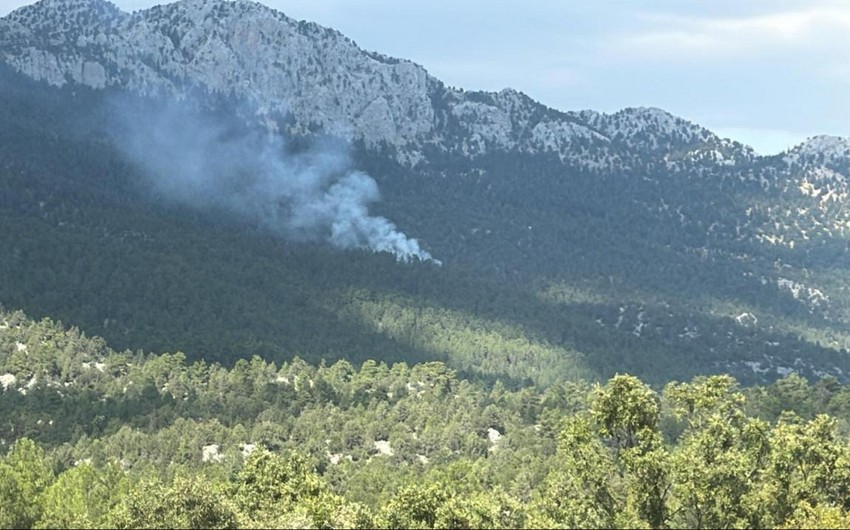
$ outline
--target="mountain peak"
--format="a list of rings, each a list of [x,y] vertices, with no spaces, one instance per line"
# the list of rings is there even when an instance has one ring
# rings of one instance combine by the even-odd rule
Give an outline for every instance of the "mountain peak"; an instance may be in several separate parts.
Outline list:
[[[628,129],[629,134],[645,131],[667,136],[677,133],[684,136],[689,137],[707,132],[704,128],[657,107],[628,107],[613,114],[612,118]]]
[[[4,22],[11,25],[12,29],[19,31],[24,27],[31,39],[48,46],[58,46],[68,43],[76,43],[80,36],[88,36],[111,31],[129,16],[108,0],[40,0],[39,2],[19,8],[0,20],[0,25]]]
[[[39,19],[52,19],[57,16],[72,19],[75,23],[79,14],[96,14],[106,19],[119,18],[125,14],[114,4],[106,0],[39,0],[38,2],[18,8],[10,13],[7,18],[26,25]]]
[[[850,138],[827,135],[819,135],[811,137],[780,155],[787,164],[800,164],[805,167],[826,168],[846,176],[842,178],[850,177]]]
[[[261,3],[250,0],[179,0],[175,2],[155,6],[139,11],[143,12],[163,10],[175,11],[173,10],[209,12],[214,11],[218,14],[226,13],[229,11],[241,13],[255,11],[278,13],[279,12]]]
[[[831,158],[838,157],[850,158],[850,138],[828,135],[818,135],[809,138],[803,142],[791,149],[791,151],[803,155],[823,154],[823,155]]]
[[[583,111],[577,114],[596,130],[613,141],[623,144],[631,148],[646,149],[659,154],[693,150],[704,145],[716,146],[723,143],[714,133],[698,125],[656,107],[629,107],[611,114],[588,111]],[[741,151],[740,156],[747,155]]]

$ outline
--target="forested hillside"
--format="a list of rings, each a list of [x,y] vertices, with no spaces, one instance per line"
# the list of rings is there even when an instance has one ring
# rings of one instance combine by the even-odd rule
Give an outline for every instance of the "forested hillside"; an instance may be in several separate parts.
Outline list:
[[[807,269],[830,296],[792,280],[793,268],[781,273],[788,292],[778,289],[775,278],[755,281],[755,274],[776,274],[765,256],[743,261],[703,256],[653,242],[667,234],[653,228],[651,237],[638,239],[606,221],[642,226],[617,211],[553,216],[555,211],[533,207],[561,185],[550,179],[530,187],[508,187],[514,170],[542,180],[544,170],[518,166],[523,157],[491,162],[504,175],[491,177],[488,189],[505,186],[496,198],[476,192],[482,184],[458,173],[450,179],[404,168],[379,152],[354,145],[351,164],[376,176],[384,197],[375,210],[395,220],[402,229],[419,236],[445,265],[417,261],[398,263],[390,254],[336,249],[314,242],[297,242],[269,231],[259,223],[152,197],[143,170],[115,146],[109,100],[115,94],[81,87],[53,89],[5,70],[3,76],[0,216],[3,247],[0,269],[9,280],[0,284],[0,301],[38,316],[51,316],[103,336],[114,347],[164,352],[183,349],[192,358],[229,364],[254,354],[278,362],[298,356],[315,363],[325,360],[442,361],[470,376],[516,384],[604,378],[624,370],[656,383],[701,373],[733,372],[743,382],[768,381],[792,369],[811,377],[849,374],[841,268]],[[228,113],[234,102],[215,96],[197,98],[192,114]],[[291,137],[285,147],[293,154],[323,140],[311,137]],[[167,103],[139,98],[134,104],[152,114]]]
[[[316,366],[297,360],[275,365],[255,357],[228,368],[202,362],[188,363],[182,353],[158,355],[113,352],[103,342],[46,320],[34,323],[19,312],[0,313],[0,427],[3,433],[0,466],[0,525],[7,527],[494,527],[843,527],[849,523],[850,449],[847,442],[850,389],[826,378],[813,386],[794,374],[765,387],[740,388],[729,376],[713,376],[652,388],[633,376],[619,375],[600,385],[560,382],[545,389],[529,387],[513,391],[498,383],[490,388],[461,378],[440,362],[415,365],[366,362],[359,369],[344,361]]]
[[[493,94],[449,87],[412,62],[364,50],[339,33],[244,0],[187,0],[126,14],[105,0],[41,0],[0,20],[0,527],[491,528],[556,527],[850,527],[850,264],[850,139],[818,136],[776,156],[767,156],[657,108],[629,108],[612,114],[551,109],[510,88]]]

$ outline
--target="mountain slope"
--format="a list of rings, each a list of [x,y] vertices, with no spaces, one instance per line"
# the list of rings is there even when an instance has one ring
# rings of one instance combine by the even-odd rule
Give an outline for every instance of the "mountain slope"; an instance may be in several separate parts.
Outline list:
[[[190,0],[128,14],[101,0],[43,0],[0,19],[0,45],[5,93],[3,158],[5,246],[16,250],[2,258],[5,272],[17,281],[4,287],[0,300],[35,314],[52,314],[103,335],[121,347],[182,348],[222,361],[258,351],[277,360],[297,353],[315,358],[455,359],[453,366],[490,376],[541,381],[628,370],[653,381],[713,371],[732,371],[744,381],[769,379],[791,370],[844,377],[848,369],[850,297],[845,284],[850,217],[846,187],[850,164],[846,139],[817,138],[776,157],[757,157],[752,150],[659,109],[631,108],[612,114],[556,111],[512,89],[489,94],[449,88],[413,63],[362,50],[338,32],[292,19],[256,3]],[[343,254],[272,237],[257,218],[222,219],[214,209],[151,204],[145,164],[123,150],[111,111],[118,93],[145,110],[131,119],[170,112],[172,98],[194,103],[205,116],[239,115],[242,125],[223,127],[225,138],[271,133],[282,137],[287,150],[323,143],[329,135],[349,144],[350,167],[371,174],[381,192],[372,209],[419,239],[445,266],[439,269],[397,265],[379,255]],[[19,257],[29,248],[43,269]],[[64,285],[77,285],[72,295],[54,295]],[[144,284],[168,296],[140,294]],[[168,266],[135,267],[144,261]]]

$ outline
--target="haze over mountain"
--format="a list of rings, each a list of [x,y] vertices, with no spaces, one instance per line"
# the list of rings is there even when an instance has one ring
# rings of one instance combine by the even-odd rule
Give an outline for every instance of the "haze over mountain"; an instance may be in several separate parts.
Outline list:
[[[363,50],[337,31],[290,19],[253,1],[187,0],[129,14],[102,0],[43,0],[0,19],[0,60],[6,64],[3,163],[7,181],[4,239],[8,248],[26,248],[24,234],[101,253],[111,249],[121,279],[83,272],[106,268],[105,259],[82,252],[41,254],[38,266],[12,252],[3,257],[3,270],[17,281],[0,290],[0,301],[36,313],[54,315],[102,335],[120,347],[185,348],[189,354],[232,360],[237,339],[271,357],[301,355],[362,358],[442,358],[474,373],[546,382],[556,378],[630,370],[655,379],[726,370],[749,382],[793,371],[844,378],[850,366],[850,299],[845,280],[848,267],[850,139],[818,136],[777,156],[759,157],[749,148],[657,108],[628,108],[614,114],[546,108],[513,88],[490,94],[447,86],[414,63]],[[123,251],[148,261],[154,255],[181,265],[175,270],[158,270],[175,302],[134,294],[158,282],[147,269],[127,271]],[[302,242],[317,239],[343,247],[390,251],[410,264],[385,262],[380,255],[330,252]],[[334,345],[303,330],[318,321],[343,325]],[[50,295],[52,276],[56,285],[88,280],[72,298],[79,308]],[[137,248],[110,247],[105,234],[136,234]],[[267,251],[260,270],[244,275],[242,257]],[[247,311],[244,296],[270,315],[265,321],[237,316]],[[173,318],[172,305],[194,307],[197,314]],[[216,322],[209,337],[192,328],[209,318]],[[193,254],[192,243],[213,251]],[[268,331],[290,318],[285,331]],[[446,266],[427,264],[432,255]]]

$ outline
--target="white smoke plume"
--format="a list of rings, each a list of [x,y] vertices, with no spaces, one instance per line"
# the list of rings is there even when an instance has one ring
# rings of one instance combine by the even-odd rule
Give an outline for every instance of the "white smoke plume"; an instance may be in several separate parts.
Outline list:
[[[190,111],[185,104],[171,103],[150,111],[128,110],[128,104],[116,105],[112,113],[121,118],[114,137],[121,148],[145,170],[154,192],[165,199],[201,209],[215,209],[239,216],[286,237],[298,240],[324,240],[341,249],[359,248],[392,253],[400,261],[422,260],[441,264],[386,218],[370,215],[368,206],[381,198],[375,179],[362,172],[351,170],[345,148],[325,142],[299,154],[286,154],[284,141],[277,134],[250,132],[243,124]]]

